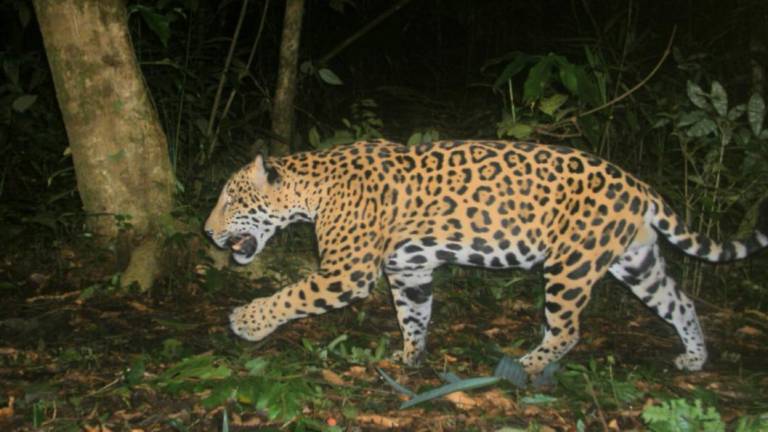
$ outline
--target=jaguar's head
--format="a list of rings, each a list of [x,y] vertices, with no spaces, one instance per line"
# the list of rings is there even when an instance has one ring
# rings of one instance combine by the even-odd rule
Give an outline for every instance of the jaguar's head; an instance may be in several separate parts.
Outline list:
[[[258,156],[255,160],[238,171],[228,180],[206,222],[204,228],[205,232],[219,248],[231,248],[233,257],[238,264],[247,264],[262,250],[265,244],[274,234],[285,218],[278,209],[274,208],[274,203],[279,202],[280,184],[281,180],[279,174],[267,164],[263,157]]]

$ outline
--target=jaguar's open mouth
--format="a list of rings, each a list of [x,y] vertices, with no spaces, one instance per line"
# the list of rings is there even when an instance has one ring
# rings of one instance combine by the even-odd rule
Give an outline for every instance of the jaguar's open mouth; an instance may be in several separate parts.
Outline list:
[[[251,261],[258,248],[258,242],[254,236],[247,234],[230,237],[227,243],[233,254],[234,259],[239,263],[243,264]]]

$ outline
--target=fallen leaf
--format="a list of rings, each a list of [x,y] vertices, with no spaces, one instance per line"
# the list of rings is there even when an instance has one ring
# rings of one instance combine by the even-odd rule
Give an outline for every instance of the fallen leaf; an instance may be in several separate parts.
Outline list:
[[[478,401],[469,396],[463,391],[457,391],[459,392],[454,392],[447,395],[444,398],[454,404],[458,408],[464,410],[469,410],[479,405]]]
[[[7,347],[0,347],[0,355],[5,355],[13,357],[14,359],[18,356],[18,352],[15,348]]]
[[[606,342],[608,338],[601,336],[593,338],[590,344],[591,349],[592,348],[602,347]]]
[[[393,428],[404,427],[405,425],[400,423],[399,419],[391,417],[383,416],[375,414],[359,414],[355,420],[360,423],[372,424],[380,427],[389,428]]]
[[[233,426],[240,428],[254,428],[261,425],[265,422],[257,416],[253,416],[244,421],[241,416],[236,413],[230,413],[231,418],[230,423]]]
[[[620,431],[621,430],[616,419],[613,419],[609,421],[607,425],[610,430]]]
[[[458,361],[458,358],[455,357],[447,353],[444,353],[442,357],[443,357],[443,361],[447,363],[454,363]]]
[[[744,312],[747,314],[752,314],[757,316],[761,319],[765,321],[768,321],[768,314],[765,313],[758,310],[752,309],[746,309]]]
[[[112,430],[105,426],[101,425],[92,426],[84,425],[83,427],[85,432],[112,432]]]
[[[28,276],[28,281],[32,288],[42,289],[46,287],[52,275],[45,275],[38,273],[33,273]]]
[[[527,416],[533,416],[537,415],[541,412],[541,408],[538,407],[534,405],[526,405],[523,411],[523,414]]]
[[[366,379],[371,378],[367,372],[366,368],[362,366],[352,366],[348,371],[344,373],[344,375],[359,379]]]
[[[491,323],[492,325],[500,327],[509,327],[513,326],[518,323],[518,321],[514,321],[508,317],[504,316],[500,316],[492,320]]]
[[[737,332],[738,333],[748,336],[760,336],[762,333],[762,331],[754,327],[746,325],[738,329]]]
[[[673,384],[677,387],[687,390],[691,390],[691,391],[695,389],[695,386],[686,380],[686,377],[684,377],[680,376],[673,379]]]
[[[501,331],[498,327],[494,327],[494,328],[489,329],[482,332],[485,336],[490,337],[492,337],[501,332]]]
[[[346,386],[347,384],[341,376],[332,371],[327,369],[323,369],[321,373],[324,380],[330,384],[338,386]]]
[[[151,310],[152,309],[138,302],[134,301],[131,301],[127,303],[135,309],[140,312],[150,312]]]
[[[481,405],[484,407],[488,407],[489,410],[494,409],[499,409],[505,412],[508,412],[516,410],[516,405],[514,401],[507,397],[504,393],[497,389],[493,389],[481,394],[478,398],[482,400]]]
[[[8,419],[14,415],[14,405],[15,397],[13,396],[9,396],[8,401],[8,406],[3,408],[0,408],[0,420]]]
[[[118,410],[112,414],[112,418],[117,418],[126,421],[130,421],[134,419],[139,418],[145,415],[145,413],[139,411],[129,412],[125,410]]]
[[[379,361],[375,364],[380,368],[385,369],[399,368],[399,366],[388,359],[383,359]]]

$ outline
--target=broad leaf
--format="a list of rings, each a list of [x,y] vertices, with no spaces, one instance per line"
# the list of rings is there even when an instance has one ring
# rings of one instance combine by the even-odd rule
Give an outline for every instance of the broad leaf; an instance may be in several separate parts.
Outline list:
[[[558,93],[553,95],[542,100],[538,108],[547,115],[554,116],[554,113],[568,100],[568,96],[566,94]]]
[[[459,376],[452,372],[446,372],[444,373],[438,373],[438,376],[444,381],[449,384],[461,381],[461,379]]]
[[[717,113],[721,116],[725,117],[727,115],[728,107],[728,99],[727,94],[725,90],[719,82],[713,81],[710,94],[711,100],[712,105]]]
[[[314,148],[320,148],[321,142],[321,138],[319,133],[316,127],[314,125],[310,130],[308,134],[308,138],[310,145]]]
[[[540,99],[543,95],[544,90],[549,84],[553,67],[554,66],[553,59],[549,57],[544,57],[530,69],[528,76],[524,84],[524,89],[523,98],[526,103]]]
[[[709,105],[707,101],[705,92],[696,84],[691,81],[687,81],[687,94],[692,103],[698,108],[705,109],[709,107]]]
[[[31,107],[36,101],[38,96],[30,94],[26,94],[21,96],[20,96],[14,100],[12,104],[12,108],[17,112],[22,113]]]
[[[571,94],[575,95],[579,95],[579,82],[577,70],[578,66],[568,63],[567,63],[560,66],[560,78],[561,82]]]
[[[542,405],[552,403],[557,401],[558,399],[555,397],[543,394],[538,393],[530,396],[526,396],[520,399],[519,402],[524,405]]]
[[[327,68],[322,68],[318,70],[318,74],[322,81],[330,85],[343,85],[342,80],[331,70]]]
[[[523,123],[519,123],[507,124],[507,122],[502,122],[498,124],[498,134],[500,137],[507,136],[512,137],[516,139],[527,139],[531,135],[533,131],[533,127],[529,125]]]
[[[408,396],[414,397],[416,393],[400,384],[383,371],[382,369],[377,367],[376,369],[385,381],[397,391]]]
[[[535,58],[523,53],[516,53],[514,59],[508,64],[497,78],[493,85],[495,88],[499,88],[509,80],[515,76],[529,64],[535,60]]]
[[[747,114],[750,127],[754,135],[760,135],[762,130],[765,114],[765,102],[763,98],[760,94],[756,93],[751,96],[751,97],[747,105]]]
[[[170,19],[164,15],[156,12],[153,8],[137,5],[136,8],[140,13],[143,19],[152,32],[159,38],[164,47],[167,47],[170,36]]]
[[[715,122],[708,118],[702,118],[690,127],[685,133],[690,137],[698,138],[703,137],[715,132],[717,129]]]
[[[697,122],[706,117],[706,113],[701,110],[693,110],[695,111],[687,112],[683,113],[678,120],[676,126],[679,128],[684,128],[693,124]]]
[[[502,378],[494,377],[479,377],[477,378],[472,378],[445,385],[420,394],[405,402],[400,407],[400,409],[406,409],[414,406],[420,403],[438,398],[454,392],[469,390],[494,384],[500,381]]]
[[[408,147],[423,143],[422,142],[422,133],[418,132],[416,132],[409,137],[406,143]]]
[[[727,116],[730,121],[735,121],[739,118],[745,113],[747,108],[746,105],[742,104],[738,104],[730,109]]]

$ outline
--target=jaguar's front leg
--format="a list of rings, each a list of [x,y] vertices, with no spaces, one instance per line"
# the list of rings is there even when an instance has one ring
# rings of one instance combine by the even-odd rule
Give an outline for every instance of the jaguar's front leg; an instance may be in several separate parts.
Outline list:
[[[394,355],[409,365],[417,365],[425,355],[426,341],[431,314],[432,300],[432,270],[409,271],[389,272],[387,274],[400,328],[403,336],[403,351]]]
[[[246,305],[235,308],[229,317],[231,328],[236,335],[251,341],[257,341],[266,337],[286,322],[311,315],[318,315],[348,305],[352,300],[367,297],[373,287],[378,276],[378,269],[373,265],[359,267],[356,271],[346,272],[330,269],[324,269],[310,275],[302,280],[279,291],[269,297],[255,299]]]

